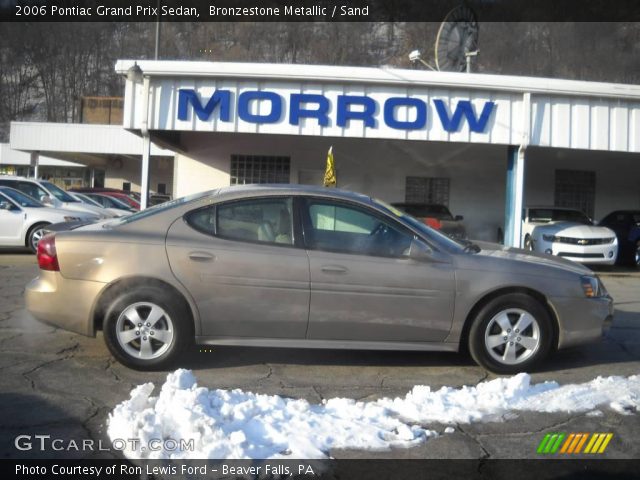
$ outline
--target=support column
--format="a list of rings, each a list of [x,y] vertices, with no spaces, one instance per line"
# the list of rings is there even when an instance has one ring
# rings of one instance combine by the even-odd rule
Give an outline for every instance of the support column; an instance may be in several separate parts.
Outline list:
[[[521,247],[522,216],[524,193],[524,179],[525,157],[526,149],[522,147],[510,146],[508,148],[506,192],[505,217],[505,229],[504,242],[506,246],[517,247]]]
[[[34,170],[34,179],[38,180],[39,176],[39,153],[37,152],[31,152],[30,165]]]
[[[143,138],[143,151],[141,171],[141,210],[146,209],[148,205],[149,187],[149,180],[150,148],[151,144],[150,137],[146,134]]]
[[[90,187],[93,188],[95,187],[95,169],[93,166],[90,170]]]

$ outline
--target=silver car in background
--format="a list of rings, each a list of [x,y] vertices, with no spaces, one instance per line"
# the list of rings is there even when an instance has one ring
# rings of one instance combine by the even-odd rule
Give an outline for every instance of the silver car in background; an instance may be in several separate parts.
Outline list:
[[[596,340],[613,313],[613,303],[596,274],[576,263],[493,244],[479,244],[451,239],[391,206],[364,195],[338,190],[294,185],[236,186],[181,198],[126,217],[45,236],[38,248],[39,276],[26,286],[26,307],[38,319],[90,337],[102,329],[107,346],[117,360],[135,369],[170,368],[190,342],[213,345],[444,351],[467,349],[479,364],[497,373],[510,373],[529,370],[553,350]]]

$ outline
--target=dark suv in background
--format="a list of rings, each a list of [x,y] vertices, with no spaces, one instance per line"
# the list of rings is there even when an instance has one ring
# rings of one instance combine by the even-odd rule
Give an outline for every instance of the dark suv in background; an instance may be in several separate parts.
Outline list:
[[[631,265],[640,268],[640,210],[621,210],[612,212],[603,218],[598,224],[607,227],[614,231],[617,237],[619,246],[618,263],[622,263]]]

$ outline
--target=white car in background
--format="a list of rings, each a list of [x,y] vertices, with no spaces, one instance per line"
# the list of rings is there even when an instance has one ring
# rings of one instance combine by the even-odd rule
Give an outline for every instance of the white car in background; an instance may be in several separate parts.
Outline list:
[[[614,231],[606,227],[595,225],[589,217],[579,210],[559,207],[527,207],[523,216],[523,226],[522,231],[524,248],[529,250],[558,256],[584,264],[614,265],[618,252],[618,242]]]
[[[37,180],[25,177],[5,176],[0,176],[0,186],[6,186],[18,190],[27,195],[41,202],[44,206],[93,214],[103,219],[116,217],[101,207],[85,204],[74,198],[68,193],[52,183],[44,180]]]
[[[36,253],[38,243],[45,233],[46,227],[51,224],[66,222],[93,222],[99,220],[99,216],[89,213],[47,207],[33,198],[15,189],[0,186],[0,247],[28,247]]]

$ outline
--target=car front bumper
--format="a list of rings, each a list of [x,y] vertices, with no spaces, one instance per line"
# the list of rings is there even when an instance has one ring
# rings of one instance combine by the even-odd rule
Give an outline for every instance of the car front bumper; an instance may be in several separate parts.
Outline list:
[[[537,252],[554,255],[583,264],[590,264],[611,265],[615,264],[618,253],[618,246],[617,242],[601,245],[582,246],[557,242],[549,242],[542,239],[533,239],[533,249]]]
[[[81,280],[73,280],[64,278],[59,272],[45,271],[41,270],[38,276],[27,284],[25,291],[25,298],[27,310],[37,319],[45,323],[67,330],[89,336],[95,336],[95,331],[93,319],[93,312],[94,304],[101,290],[105,287],[104,283]]]
[[[592,342],[600,340],[613,321],[614,309],[613,299],[609,296],[604,297],[592,298],[554,297],[549,299],[557,315],[559,326],[558,348],[563,348]]]

